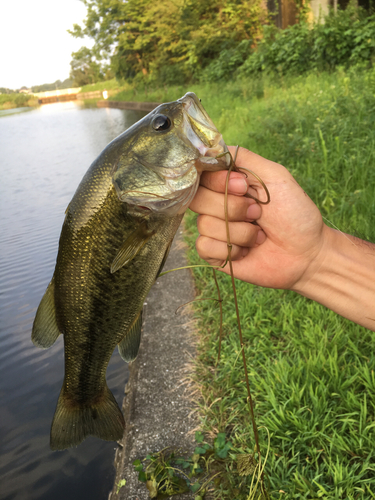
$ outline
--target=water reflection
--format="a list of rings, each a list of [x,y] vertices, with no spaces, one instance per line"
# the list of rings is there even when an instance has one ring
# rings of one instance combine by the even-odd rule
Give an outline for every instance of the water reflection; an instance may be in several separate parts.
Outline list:
[[[110,109],[81,109],[72,102],[45,105],[28,113],[15,114],[0,118],[0,160],[1,172],[0,195],[0,339],[1,343],[0,356],[0,456],[1,498],[5,500],[37,499],[42,500],[74,498],[106,499],[114,477],[112,464],[115,444],[90,438],[77,448],[60,452],[51,452],[49,448],[49,429],[63,378],[63,343],[61,337],[49,350],[42,350],[33,346],[30,339],[31,329],[36,309],[52,275],[55,263],[59,236],[66,207],[87,168],[107,143],[145,114],[141,112]],[[127,373],[126,366],[116,351],[112,357],[107,374],[108,385],[121,405]]]
[[[33,111],[33,108],[29,107],[21,107],[17,108],[5,109],[0,110],[0,117],[9,115],[22,113],[24,112]]]

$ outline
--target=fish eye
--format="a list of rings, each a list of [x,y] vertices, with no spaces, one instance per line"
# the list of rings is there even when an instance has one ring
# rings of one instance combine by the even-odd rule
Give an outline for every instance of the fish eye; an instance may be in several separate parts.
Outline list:
[[[154,119],[152,123],[152,127],[157,131],[163,131],[168,130],[171,126],[171,122],[170,118],[164,115],[157,115]]]

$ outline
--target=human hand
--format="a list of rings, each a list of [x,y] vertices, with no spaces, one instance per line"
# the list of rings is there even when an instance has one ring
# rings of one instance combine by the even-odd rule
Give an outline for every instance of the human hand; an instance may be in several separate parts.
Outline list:
[[[243,148],[239,148],[236,165],[253,170],[263,181],[269,190],[271,202],[267,205],[259,205],[252,199],[243,196],[247,192],[261,200],[266,200],[266,194],[258,180],[249,173],[244,174],[236,172],[231,173],[228,189],[228,209],[230,238],[232,245],[232,256],[234,276],[244,281],[265,287],[297,290],[303,288],[304,282],[308,281],[318,268],[325,245],[325,232],[330,230],[324,223],[317,207],[285,168]],[[224,196],[227,171],[202,173],[200,186],[189,208],[199,214],[197,224],[200,235],[196,243],[198,254],[213,266],[221,266],[225,262],[228,253],[225,224],[224,205]],[[229,263],[222,270],[229,275]],[[236,148],[230,146],[230,150],[233,156]],[[257,225],[252,224],[255,220]]]

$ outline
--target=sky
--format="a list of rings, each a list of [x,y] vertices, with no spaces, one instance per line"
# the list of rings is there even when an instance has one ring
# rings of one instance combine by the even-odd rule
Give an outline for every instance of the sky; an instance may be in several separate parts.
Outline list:
[[[75,39],[66,31],[72,28],[74,23],[81,24],[86,15],[86,8],[80,0],[64,0],[63,2],[54,0],[21,0],[13,1],[1,2],[0,53],[0,86],[12,89],[18,89],[24,86],[29,87],[46,83],[52,83],[58,80],[62,81],[69,77],[71,54],[84,45],[88,47],[92,47],[92,41],[88,39]]]

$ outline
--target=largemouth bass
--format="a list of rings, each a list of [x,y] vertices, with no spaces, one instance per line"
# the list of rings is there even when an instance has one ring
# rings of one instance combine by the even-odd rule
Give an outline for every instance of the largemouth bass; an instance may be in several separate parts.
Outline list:
[[[221,136],[194,93],[189,93],[177,101],[161,105],[111,142],[93,163],[83,178],[67,209],[61,233],[54,275],[40,303],[33,325],[32,342],[39,347],[48,348],[63,334],[65,354],[65,375],[52,424],[50,442],[51,448],[60,450],[78,445],[90,434],[106,440],[118,440],[123,436],[124,418],[106,382],[106,369],[113,351],[117,344],[121,357],[129,363],[137,356],[141,335],[143,302],[163,267],[173,238],[184,214],[198,187],[200,174],[204,170],[218,170],[228,168],[230,159]]]

